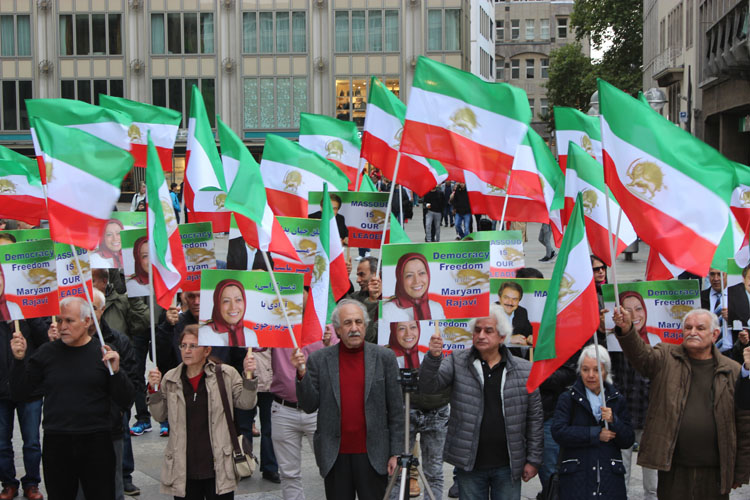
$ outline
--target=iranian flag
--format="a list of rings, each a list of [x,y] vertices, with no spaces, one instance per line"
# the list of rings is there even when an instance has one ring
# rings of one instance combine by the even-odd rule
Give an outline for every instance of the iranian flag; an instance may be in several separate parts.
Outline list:
[[[39,117],[35,121],[37,136],[42,149],[47,180],[47,201],[51,239],[57,242],[72,244],[92,251],[98,245],[113,207],[119,199],[121,183],[134,164],[130,153],[84,131],[55,124]]]
[[[568,166],[565,176],[565,194],[566,214],[572,213],[573,207],[579,194],[581,195],[588,239],[592,253],[598,257],[608,266],[612,266],[612,259],[608,231],[607,208],[608,203],[611,223],[612,242],[616,243],[615,256],[623,252],[625,248],[636,240],[637,236],[627,216],[623,213],[620,218],[619,232],[617,229],[617,220],[621,211],[620,207],[605,185],[602,166],[584,150],[573,142],[568,145]]]
[[[607,184],[629,218],[634,228],[643,241],[673,264],[701,276],[706,275],[727,226],[731,196],[736,184],[734,163],[724,157],[717,151],[656,113],[647,105],[625,94],[603,80],[599,80],[599,96],[600,100],[605,178]]]
[[[673,279],[681,274],[684,270],[672,264],[660,254],[652,249],[650,249],[646,269],[646,281],[660,281]]]
[[[348,188],[352,191],[356,191],[355,183],[358,171],[363,170],[364,164],[360,157],[361,142],[355,122],[341,120],[327,116],[307,113],[300,113],[300,121],[299,144],[303,147],[317,153],[333,163],[346,175],[349,181]]]
[[[511,179],[505,188],[497,187],[483,181],[470,171],[466,170],[464,176],[472,212],[484,214],[491,218],[498,221],[502,219],[502,212],[505,207],[505,221],[525,221],[546,223],[548,219],[548,213],[543,199],[535,198],[524,195],[507,195],[506,188],[513,185],[515,172],[511,170]],[[536,195],[541,195],[541,186],[537,191]]]
[[[306,218],[308,214],[308,191],[322,191],[324,183],[330,183],[336,191],[347,191],[349,181],[346,175],[339,170],[332,168],[330,162],[318,154],[280,136],[269,133],[266,137],[260,169],[266,190],[267,201],[275,215]]]
[[[599,325],[599,316],[597,294],[590,262],[584,218],[582,197],[578,195],[572,215],[564,235],[549,287],[538,334],[536,338],[533,365],[527,381],[527,391],[531,393],[585,344],[595,333]]]
[[[516,149],[526,134],[531,118],[531,113],[526,93],[521,89],[505,83],[488,83],[474,75],[420,56],[417,63],[406,115],[400,150],[405,153],[424,156],[471,171],[484,181],[496,186],[504,187],[507,175],[511,168]]]
[[[0,218],[6,218],[23,221],[35,226],[39,225],[40,219],[48,219],[46,203],[37,162],[6,147],[0,145]]]
[[[128,130],[128,134],[131,144],[131,153],[135,159],[134,167],[147,167],[147,135],[149,134],[156,148],[163,171],[168,172],[172,171],[172,158],[174,146],[179,126],[182,120],[182,114],[178,111],[162,107],[130,100],[128,99],[100,94],[99,101],[101,107],[125,113],[134,119]]]
[[[553,107],[555,127],[555,133],[559,165],[565,173],[567,163],[569,143],[572,142],[580,147],[601,164],[603,163],[602,150],[602,143],[599,120],[599,116],[589,116],[574,108],[564,107]]]
[[[217,118],[217,123],[222,153],[222,162],[237,172],[235,181],[227,196],[226,208],[234,213],[235,220],[244,240],[252,247],[266,252],[271,251],[285,256],[293,260],[299,260],[295,249],[268,205],[259,166],[241,140],[224,122]]]
[[[172,305],[173,299],[183,281],[187,276],[185,257],[169,190],[163,173],[161,159],[148,131],[147,136],[147,165],[146,169],[147,201],[148,243],[153,275],[153,285],[155,300],[162,308],[167,309]]]
[[[742,227],[745,228],[750,224],[750,167],[739,163],[734,163],[737,180],[737,184],[732,194],[730,209]]]
[[[386,178],[393,180],[406,113],[406,105],[397,97],[376,77],[372,77],[362,138],[362,157],[381,171]],[[419,156],[402,153],[400,158],[398,183],[423,196],[434,187],[446,180],[448,173],[439,162]]]
[[[190,213],[190,222],[212,222],[213,232],[229,232],[231,213],[225,207],[227,188],[223,166],[217,148],[213,132],[207,115],[201,91],[193,84],[188,127],[184,191],[185,207]]]
[[[107,142],[116,147],[129,151],[131,147],[128,131],[132,122],[131,117],[127,114],[93,105],[82,101],[58,98],[46,98],[42,99],[27,99],[25,103],[29,116],[31,126],[30,130],[43,185],[47,183],[47,177],[36,125],[36,118],[42,118],[58,125],[75,128],[86,132]]]
[[[310,287],[310,292],[303,320],[303,333],[302,344],[304,345],[317,341],[322,337],[325,326],[330,320],[331,314],[338,300],[345,295],[349,287],[349,281],[340,237],[328,194],[328,183],[323,183],[323,200],[319,235],[321,247],[315,259],[316,264]]]

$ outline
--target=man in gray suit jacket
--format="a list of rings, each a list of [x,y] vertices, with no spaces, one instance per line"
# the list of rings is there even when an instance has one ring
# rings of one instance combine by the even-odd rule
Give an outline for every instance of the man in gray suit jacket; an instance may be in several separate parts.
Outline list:
[[[387,478],[396,469],[397,455],[403,452],[404,434],[404,412],[401,389],[398,380],[399,370],[395,356],[391,350],[364,341],[368,320],[367,310],[359,301],[344,298],[332,312],[332,323],[341,343],[312,353],[307,361],[300,350],[294,350],[291,360],[297,371],[297,396],[300,407],[308,413],[318,410],[317,427],[314,437],[314,449],[316,461],[325,484],[326,498],[339,500],[354,499],[356,494],[360,500],[381,500],[385,493]]]

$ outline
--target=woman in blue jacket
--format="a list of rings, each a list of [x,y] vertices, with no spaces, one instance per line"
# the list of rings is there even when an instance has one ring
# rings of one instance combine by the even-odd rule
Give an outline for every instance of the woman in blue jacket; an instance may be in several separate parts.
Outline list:
[[[614,500],[626,500],[625,469],[622,462],[621,450],[631,447],[634,442],[634,435],[625,399],[613,385],[609,374],[611,365],[608,351],[599,345],[599,356],[604,384],[605,406],[601,405],[600,386],[595,345],[589,345],[583,349],[578,361],[578,371],[580,376],[576,382],[559,396],[552,424],[552,436],[560,446],[559,499],[571,499],[592,498]]]

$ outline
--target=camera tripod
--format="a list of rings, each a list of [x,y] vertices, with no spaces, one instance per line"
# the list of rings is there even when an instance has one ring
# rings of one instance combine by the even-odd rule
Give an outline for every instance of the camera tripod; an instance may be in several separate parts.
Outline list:
[[[422,481],[427,496],[432,500],[436,500],[434,495],[429,485],[419,464],[419,459],[415,457],[410,453],[412,450],[410,446],[410,396],[412,392],[416,392],[417,388],[418,379],[416,370],[406,369],[400,369],[399,381],[404,392],[405,424],[405,435],[404,452],[398,456],[397,467],[390,479],[385,493],[384,500],[389,500],[391,492],[395,485],[396,480],[400,477],[399,495],[397,499],[401,500],[404,498],[409,472],[412,466],[417,468],[418,474]]]

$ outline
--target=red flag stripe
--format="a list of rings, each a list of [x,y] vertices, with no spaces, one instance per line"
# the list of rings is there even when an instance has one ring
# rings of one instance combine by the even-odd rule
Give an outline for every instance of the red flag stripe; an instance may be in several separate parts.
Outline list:
[[[305,219],[308,215],[307,210],[307,200],[297,195],[277,190],[266,188],[267,202],[276,216],[300,217]]]
[[[130,151],[135,160],[134,165],[136,167],[140,167],[145,168],[147,159],[147,145],[133,143]],[[172,172],[172,161],[173,149],[156,146],[156,149],[159,156],[163,171],[168,172]]]
[[[48,204],[50,232],[51,239],[57,241],[76,241],[77,246],[84,248],[92,249],[97,247],[107,221],[106,219],[97,219],[76,210],[66,205],[59,203],[52,199],[48,199]]]

